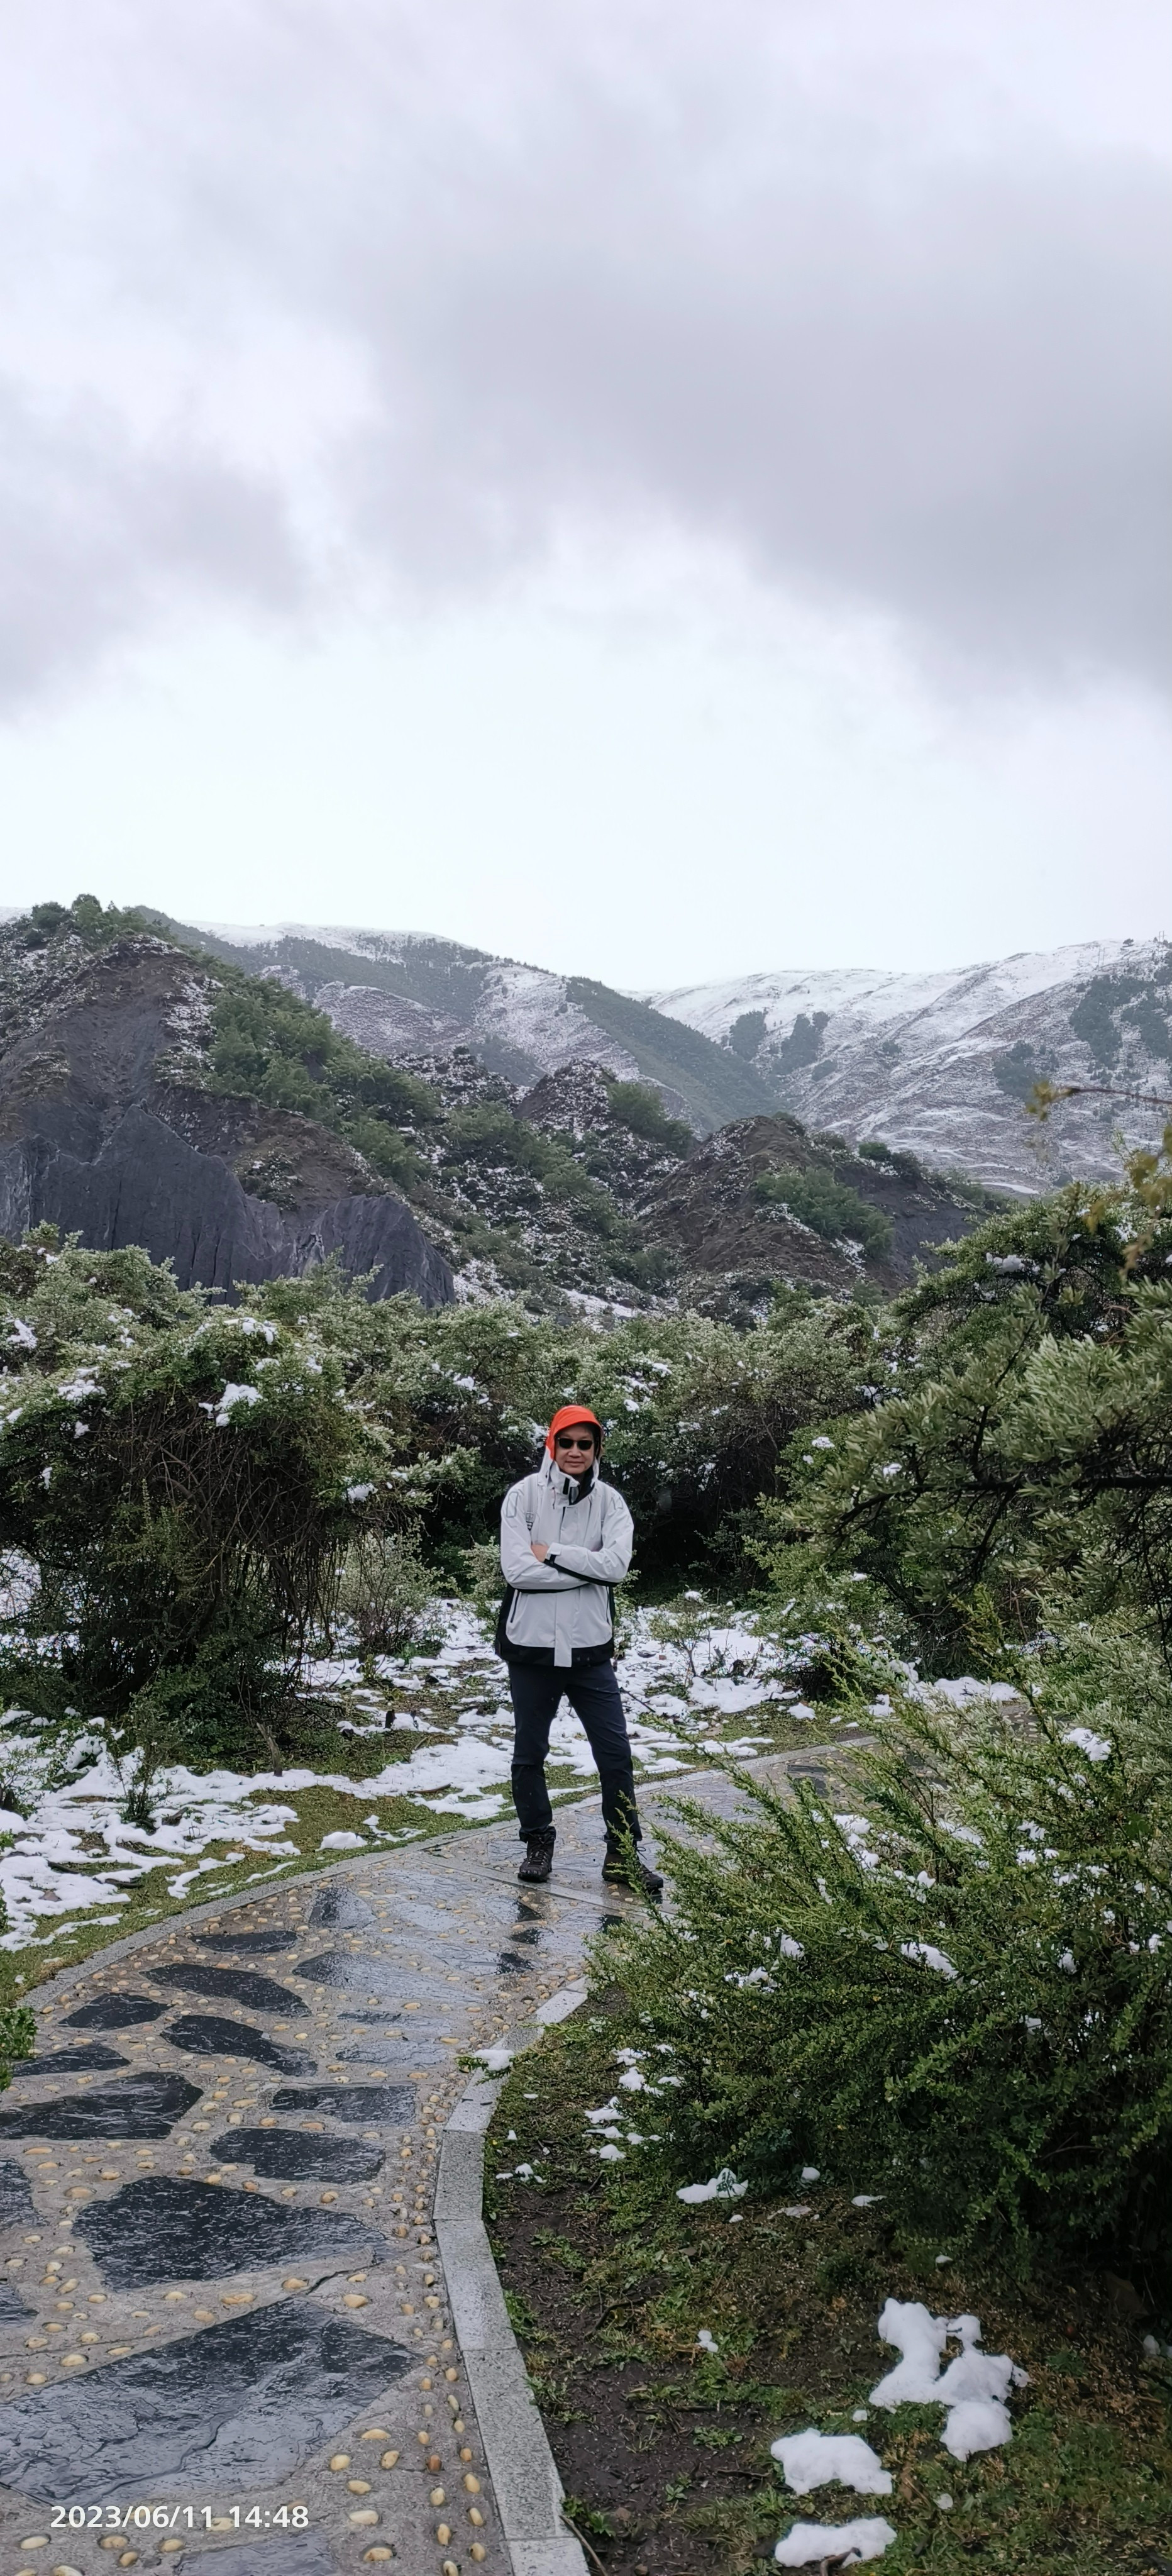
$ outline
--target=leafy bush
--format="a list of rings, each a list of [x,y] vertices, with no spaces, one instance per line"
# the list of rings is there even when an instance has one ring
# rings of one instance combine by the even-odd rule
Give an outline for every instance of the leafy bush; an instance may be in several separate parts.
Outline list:
[[[412,1528],[397,1531],[368,1531],[352,1543],[342,1562],[337,1593],[337,1614],[352,1630],[364,1660],[382,1654],[399,1656],[420,1639],[434,1592],[434,1573],[423,1561],[418,1531]]]
[[[814,1166],[804,1170],[782,1168],[760,1175],[755,1184],[755,1195],[764,1208],[777,1207],[830,1242],[855,1241],[870,1258],[881,1258],[890,1251],[892,1238],[891,1220],[856,1191]]]
[[[827,1423],[817,1444],[794,1459],[796,1491],[771,1517],[779,1542],[771,1563],[778,1588],[798,1592],[813,1568],[866,1574],[901,1614],[907,1647],[935,1670],[954,1670],[958,1654],[994,1671],[1004,1641],[1033,1636],[1055,1583],[1070,1588],[1088,1618],[1127,1602],[1145,1607],[1165,1644],[1172,1636],[1172,1287],[1172,1213],[1163,1206],[1164,1179],[1153,1158],[1136,1157],[1127,1184],[1109,1191],[1077,1186],[991,1221],[946,1253],[940,1271],[894,1302],[887,1325],[889,1395],[847,1423]]]
[[[1025,2268],[1039,2256],[1072,2265],[1108,2260],[1168,2292],[1167,2206],[1172,2185],[1172,1884],[1169,1873],[1169,1768],[1137,1765],[1126,1745],[1036,1711],[1031,1727],[987,1703],[969,1717],[911,1706],[884,1728],[885,1745],[852,1773],[849,1813],[801,1783],[795,1804],[749,1783],[758,1814],[746,1822],[692,1813],[704,1841],[661,1844],[675,1895],[670,1913],[601,1945],[606,1975],[622,1979],[646,2073],[673,2076],[654,2106],[672,2181],[703,2180],[727,2164],[761,2190],[799,2189],[805,2164],[840,2188],[879,2195],[894,2221],[950,2252],[980,2236]]]
[[[659,1094],[652,1086],[634,1081],[615,1081],[607,1084],[610,1115],[640,1137],[663,1145],[668,1152],[683,1156],[689,1153],[695,1141],[691,1128],[683,1121],[671,1118]]]
[[[189,1754],[237,1745],[258,1729],[268,1743],[307,1640],[332,1614],[338,1558],[361,1514],[354,1494],[375,1495],[370,1466],[385,1466],[384,1451],[347,1395],[343,1362],[305,1313],[276,1320],[242,1308],[218,1310],[138,1252],[57,1251],[50,1230],[20,1249],[0,1248],[0,1335],[6,1364],[0,1380],[0,1428],[5,1470],[0,1496],[0,1546],[19,1551],[35,1565],[40,1580],[6,1659],[5,1681],[31,1709],[53,1714],[72,1701],[89,1715],[119,1721],[146,1745],[178,1737]]]

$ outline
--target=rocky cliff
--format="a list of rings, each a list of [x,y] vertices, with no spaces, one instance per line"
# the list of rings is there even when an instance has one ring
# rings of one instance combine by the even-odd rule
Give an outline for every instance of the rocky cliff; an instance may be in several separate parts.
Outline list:
[[[17,921],[0,934],[0,1234],[11,1236],[47,1220],[98,1249],[139,1243],[157,1260],[172,1259],[179,1282],[228,1289],[233,1283],[300,1273],[333,1253],[352,1275],[372,1273],[372,1295],[414,1292],[426,1305],[447,1302],[454,1293],[450,1266],[425,1236],[407,1204],[352,1148],[308,1118],[209,1089],[207,1063],[217,988],[214,972],[162,939],[134,934],[94,949],[67,929],[45,939]]]

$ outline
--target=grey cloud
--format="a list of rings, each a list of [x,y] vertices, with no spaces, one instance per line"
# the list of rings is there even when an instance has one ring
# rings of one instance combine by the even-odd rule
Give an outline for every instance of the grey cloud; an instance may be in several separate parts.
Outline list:
[[[1013,50],[1021,0],[984,0],[988,75],[976,109],[942,73],[920,8],[886,10],[877,52],[874,13],[843,0],[625,0],[622,8],[500,0],[437,14],[414,0],[301,1],[288,13],[233,0],[196,16],[152,0],[132,81],[135,143],[102,240],[112,291],[181,336],[213,374],[225,348],[283,318],[304,340],[354,352],[371,391],[360,431],[338,422],[309,475],[300,457],[263,477],[134,445],[84,411],[39,437],[24,413],[11,480],[15,597],[3,650],[13,680],[75,661],[192,584],[290,609],[304,593],[289,524],[320,525],[325,492],[342,540],[319,552],[315,581],[340,599],[372,562],[418,598],[492,586],[543,557],[566,528],[672,531],[732,548],[765,584],[887,619],[947,672],[1061,685],[1101,671],[1156,681],[1166,674],[1166,545],[1172,429],[1170,180],[1152,159],[1095,141],[1092,82],[1067,142],[998,101],[999,48]],[[1065,46],[1063,14],[1038,9],[1041,48]]]
[[[287,614],[305,589],[281,493],[187,446],[183,439],[137,443],[108,409],[84,401],[50,412],[11,383],[0,383],[0,702],[17,705],[53,683],[85,669],[112,643],[135,632],[178,599],[225,598],[270,614]]]
[[[1172,457],[1172,190],[1118,166],[929,175],[893,206],[809,174],[714,212],[686,177],[623,164],[601,142],[553,185],[468,193],[463,237],[423,241],[405,292],[401,258],[371,239],[357,316],[381,367],[386,417],[364,444],[364,525],[422,577],[474,577],[538,551],[566,516],[660,522],[734,545],[764,579],[877,611],[902,623],[926,652],[1011,677],[1059,679],[1112,668],[1155,678],[1168,671],[1167,538]],[[586,210],[606,198],[607,217],[592,228]]]

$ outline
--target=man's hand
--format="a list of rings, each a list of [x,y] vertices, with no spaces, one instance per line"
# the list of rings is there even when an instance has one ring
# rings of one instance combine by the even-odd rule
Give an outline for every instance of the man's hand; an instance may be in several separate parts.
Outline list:
[[[531,1546],[531,1553],[540,1562],[544,1562],[549,1553],[548,1545],[534,1542]]]

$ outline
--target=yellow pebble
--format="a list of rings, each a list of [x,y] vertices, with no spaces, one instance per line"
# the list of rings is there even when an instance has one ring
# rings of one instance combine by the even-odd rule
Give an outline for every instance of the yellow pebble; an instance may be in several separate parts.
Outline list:
[[[363,2563],[371,2564],[382,2563],[390,2560],[393,2554],[391,2549],[383,2545],[376,2545],[364,2553]]]
[[[391,2469],[398,2461],[401,2453],[396,2449],[389,2449],[381,2455],[379,2465],[385,2469]]]
[[[379,2517],[377,2511],[372,2508],[361,2508],[348,2514],[348,2520],[351,2525],[365,2527],[377,2524]]]
[[[376,2428],[368,2428],[362,2433],[360,2438],[365,2441],[379,2440],[384,2442],[390,2438],[385,2428]]]
[[[429,2498],[430,2504],[434,2507],[441,2507],[446,2501],[445,2491],[440,2485],[430,2491]]]
[[[483,2525],[484,2517],[479,2508],[474,2506],[470,2508],[469,2519],[473,2525],[479,2527]]]
[[[170,2538],[160,2543],[160,2554],[170,2554],[181,2551],[184,2545],[182,2539]]]
[[[443,2565],[442,2576],[460,2576],[456,2563],[451,2560],[444,2560]]]
[[[480,2480],[474,2475],[470,2473],[464,2476],[463,2484],[466,2491],[471,2494],[480,2494]]]
[[[368,2481],[357,2479],[352,2479],[347,2481],[348,2491],[357,2495],[367,2495],[370,2491],[370,2485]]]
[[[328,2466],[333,2471],[340,2471],[351,2467],[351,2455],[338,2453],[329,2458]]]
[[[437,2526],[436,2535],[437,2541],[442,2545],[447,2544],[451,2538],[451,2532],[449,2526],[445,2523],[441,2523]]]
[[[341,2303],[348,2309],[358,2309],[370,2303],[364,2294],[351,2293],[344,2296]]]
[[[471,2546],[470,2554],[474,2561],[481,2562],[486,2558],[487,2553],[484,2545],[475,2541]]]
[[[444,2376],[447,2381],[452,2382],[456,2381],[458,2377],[458,2370],[454,2367],[449,2366],[445,2368]]]
[[[289,2276],[283,2280],[282,2287],[287,2290],[297,2290],[306,2288],[308,2285],[306,2280],[298,2276]]]

